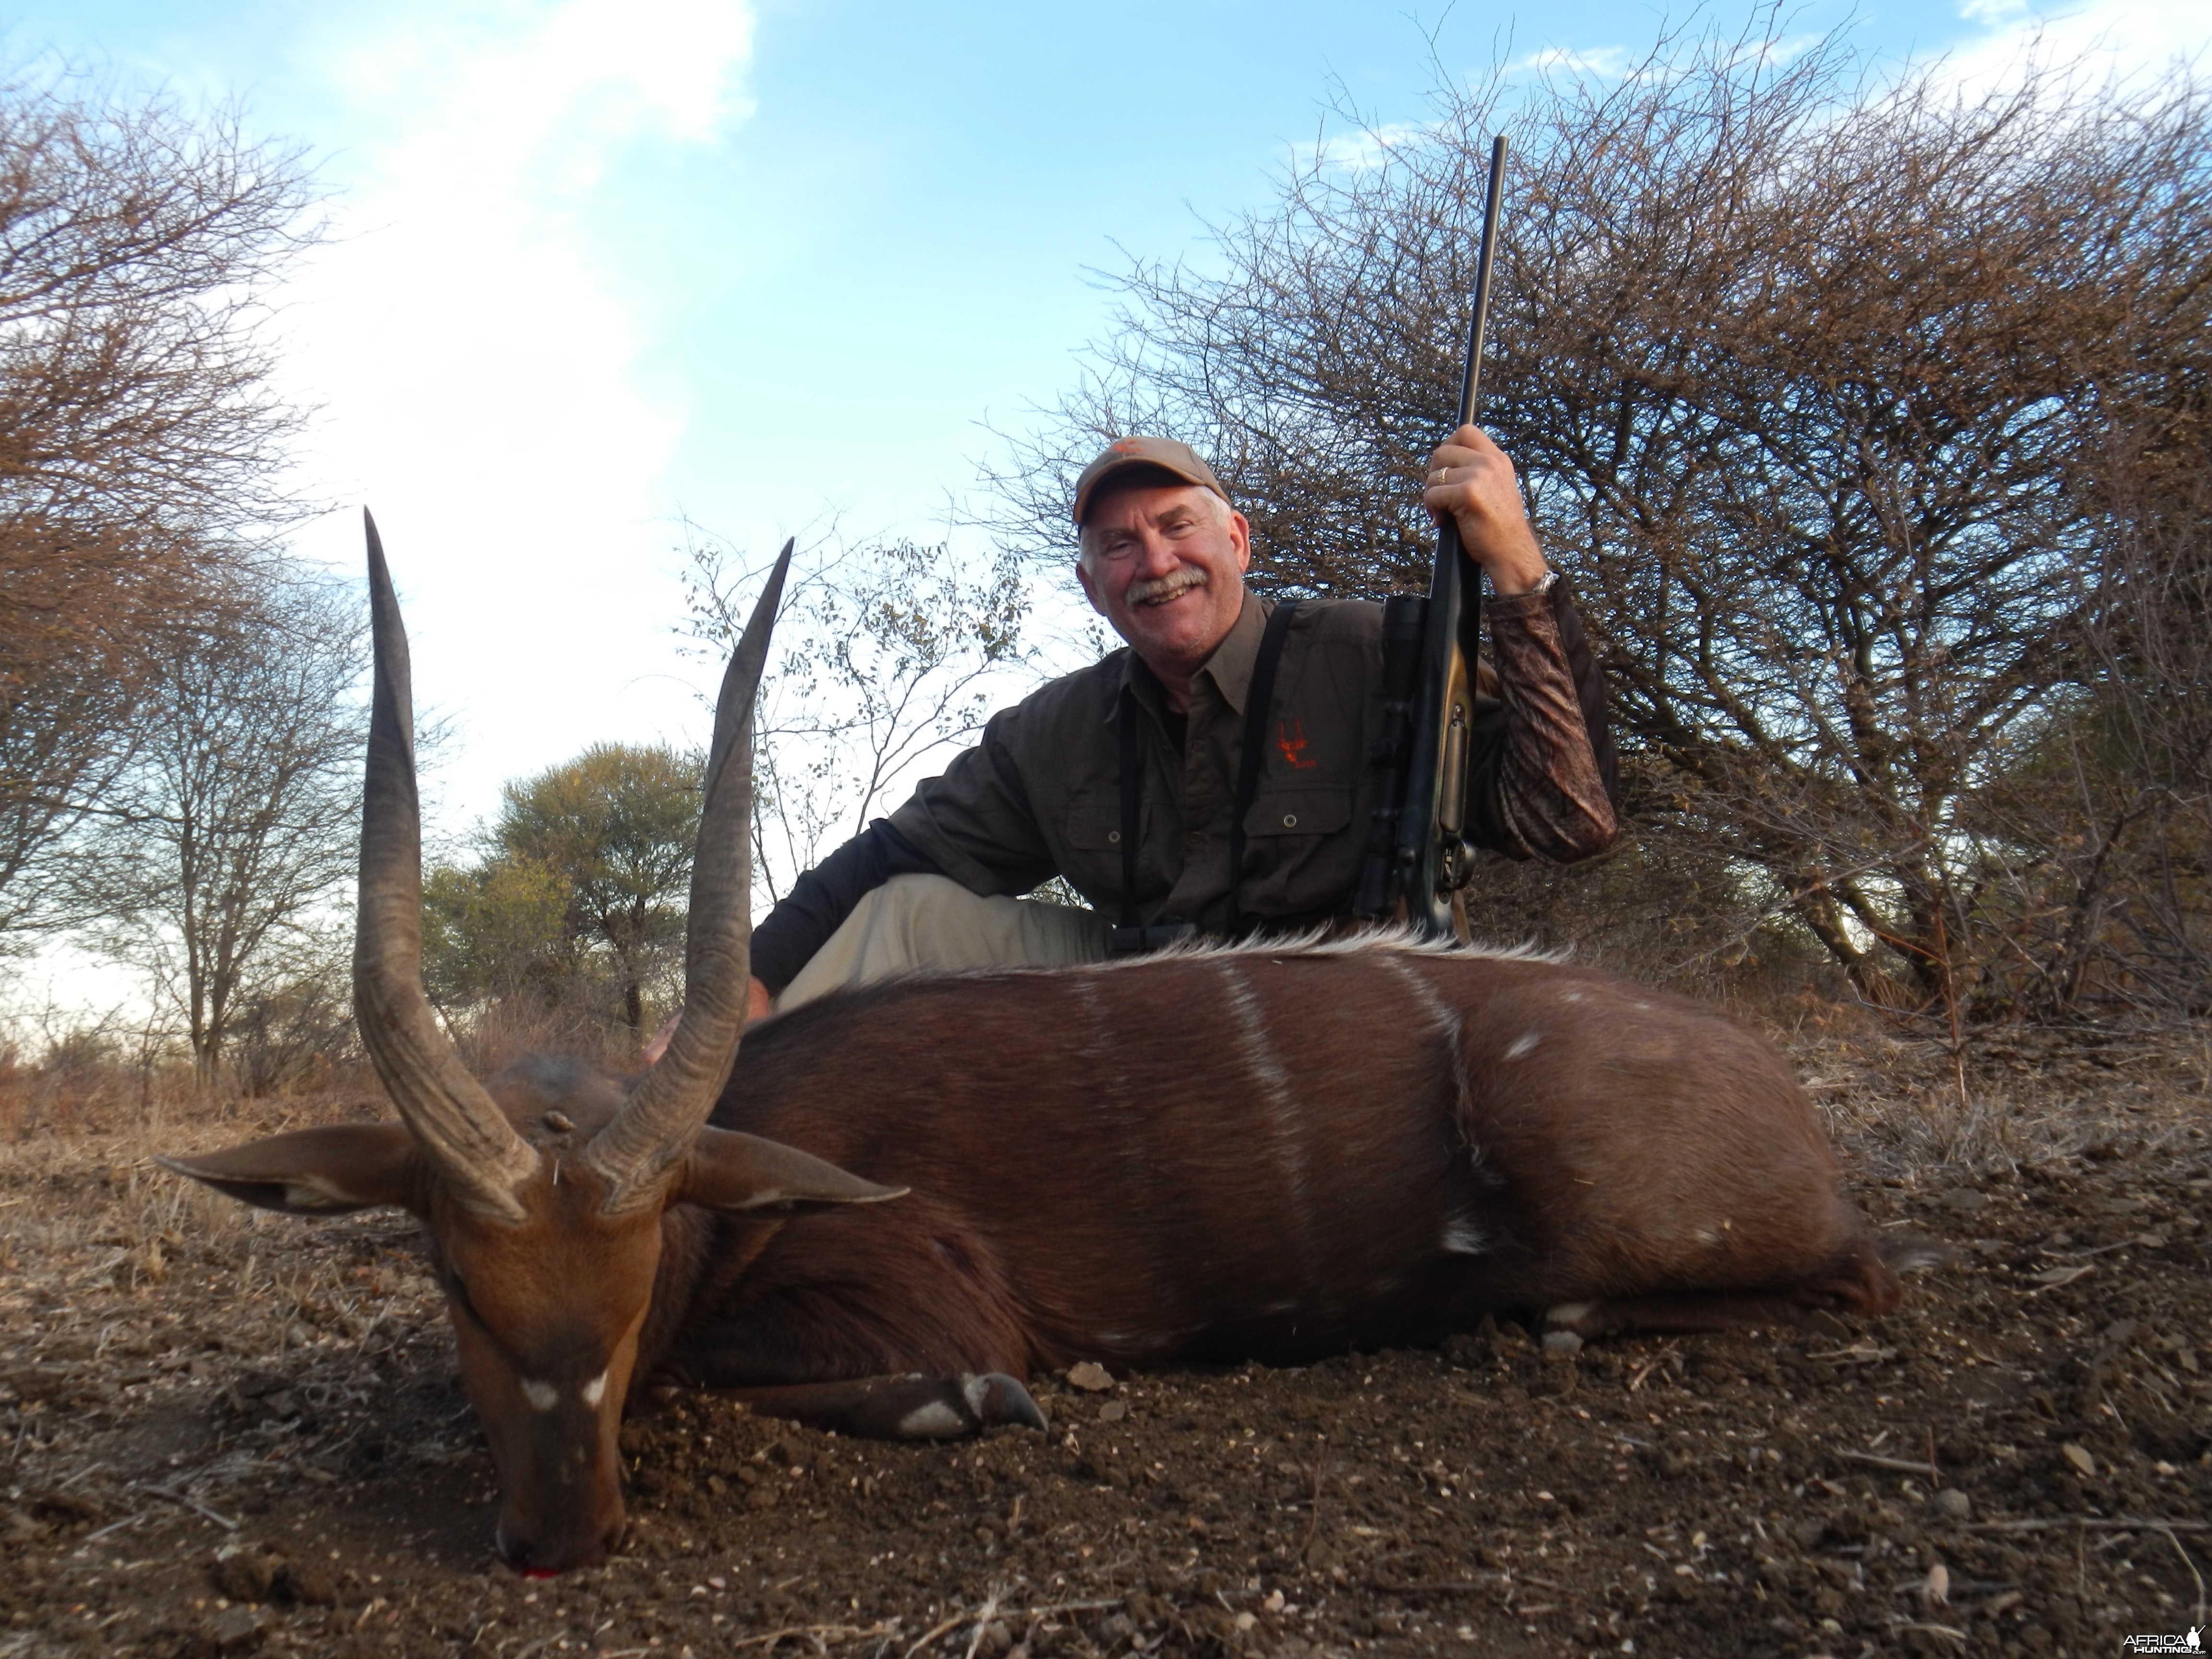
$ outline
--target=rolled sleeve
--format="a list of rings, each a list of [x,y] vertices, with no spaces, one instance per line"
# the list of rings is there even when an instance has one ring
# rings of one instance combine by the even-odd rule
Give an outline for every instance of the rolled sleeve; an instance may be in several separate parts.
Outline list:
[[[1612,752],[1597,675],[1571,606],[1561,589],[1492,599],[1487,606],[1502,706],[1493,718],[1486,795],[1475,817],[1488,828],[1486,842],[1513,856],[1567,864],[1594,856],[1611,846],[1618,832]]]

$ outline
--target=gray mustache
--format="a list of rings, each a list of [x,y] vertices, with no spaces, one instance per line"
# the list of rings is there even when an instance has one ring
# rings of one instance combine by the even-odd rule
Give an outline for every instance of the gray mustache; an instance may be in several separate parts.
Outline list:
[[[1162,602],[1172,599],[1190,589],[1207,586],[1208,577],[1202,569],[1183,569],[1157,579],[1143,579],[1132,583],[1126,594],[1127,603],[1136,605]]]

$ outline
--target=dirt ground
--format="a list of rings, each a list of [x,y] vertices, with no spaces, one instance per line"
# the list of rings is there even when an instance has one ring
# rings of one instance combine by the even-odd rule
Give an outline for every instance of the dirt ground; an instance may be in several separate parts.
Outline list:
[[[1951,1240],[1956,1260],[1917,1282],[1904,1309],[1871,1325],[1721,1339],[1631,1340],[1547,1353],[1510,1322],[1429,1351],[1345,1357],[1313,1366],[1039,1380],[1052,1428],[939,1447],[865,1444],[753,1418],[710,1395],[668,1395],[627,1429],[634,1526],[625,1553],[605,1569],[525,1583],[493,1559],[490,1465],[453,1371],[449,1337],[403,1217],[368,1216],[315,1225],[230,1206],[151,1168],[142,1154],[238,1139],[276,1119],[168,1134],[38,1131],[0,1150],[0,1659],[65,1655],[851,1655],[859,1659],[1015,1659],[1112,1653],[1639,1655],[2114,1654],[2128,1633],[2178,1634],[2203,1622],[2212,1551],[2212,1152],[2203,1037],[2036,1039],[1982,1052],[1961,1098],[1949,1060],[1862,1033],[1795,1043],[1874,1219]],[[380,1111],[360,1092],[314,1109],[324,1118]]]

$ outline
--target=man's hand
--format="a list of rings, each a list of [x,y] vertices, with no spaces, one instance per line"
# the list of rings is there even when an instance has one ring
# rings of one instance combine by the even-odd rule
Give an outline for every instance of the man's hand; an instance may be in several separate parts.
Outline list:
[[[649,1068],[661,1059],[680,1024],[681,1011],[669,1018],[646,1045],[641,1054],[641,1065]],[[750,978],[748,987],[747,1024],[751,1024],[766,1018],[772,1012],[771,994],[763,982],[757,978]]]
[[[1424,495],[1425,503],[1440,525],[1448,512],[1455,520],[1462,550],[1488,573],[1495,592],[1505,597],[1533,590],[1547,568],[1527,515],[1512,463],[1487,435],[1470,424],[1461,428],[1431,455]]]

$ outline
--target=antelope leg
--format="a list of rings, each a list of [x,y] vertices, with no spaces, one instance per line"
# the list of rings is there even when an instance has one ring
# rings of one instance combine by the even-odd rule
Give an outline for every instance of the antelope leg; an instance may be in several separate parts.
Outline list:
[[[908,1374],[770,1387],[718,1389],[710,1391],[741,1402],[757,1413],[860,1437],[890,1440],[942,1440],[968,1437],[993,1425],[1012,1424],[1044,1431],[1048,1422],[1022,1382],[1004,1373],[992,1372],[939,1378]]]

